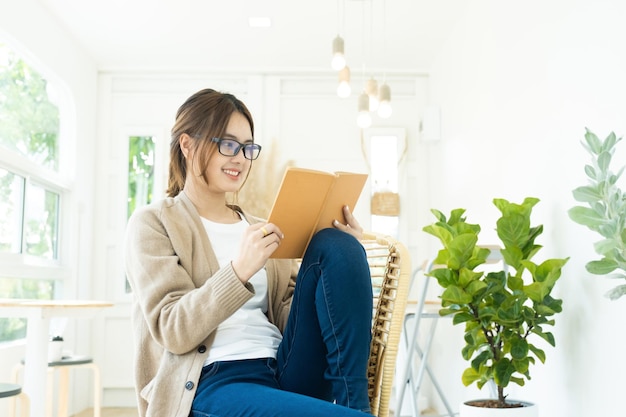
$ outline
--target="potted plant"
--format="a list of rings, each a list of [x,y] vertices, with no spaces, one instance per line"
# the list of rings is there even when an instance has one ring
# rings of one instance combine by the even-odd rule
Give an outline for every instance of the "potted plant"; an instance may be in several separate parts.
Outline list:
[[[476,383],[479,389],[488,383],[494,383],[497,389],[497,398],[473,402],[469,401],[461,405],[461,415],[493,415],[479,407],[506,409],[508,415],[537,415],[536,406],[528,407],[529,403],[507,399],[505,389],[511,382],[523,386],[526,379],[530,379],[530,367],[538,360],[543,363],[546,358],[545,352],[531,339],[538,337],[554,347],[555,341],[553,334],[545,330],[546,326],[555,325],[552,316],[562,311],[562,301],[552,297],[551,293],[561,274],[561,270],[568,259],[549,259],[535,265],[532,259],[542,247],[534,242],[543,231],[543,226],[530,226],[531,209],[540,201],[535,198],[527,198],[519,205],[503,199],[492,200],[501,213],[496,225],[497,234],[503,245],[500,251],[506,267],[499,271],[486,272],[476,269],[485,263],[491,250],[478,244],[480,225],[466,222],[465,209],[454,209],[448,218],[438,210],[431,210],[437,219],[435,223],[424,227],[424,231],[438,238],[443,246],[434,261],[439,266],[427,274],[436,278],[442,289],[440,315],[453,315],[453,323],[465,325],[463,356],[471,365],[462,373],[462,382],[466,386]],[[532,408],[530,414],[524,414],[526,408]],[[475,410],[479,414],[468,414],[469,410]]]
[[[594,251],[603,258],[587,262],[586,267],[588,272],[598,275],[609,275],[613,278],[626,279],[626,194],[618,187],[617,183],[624,170],[624,166],[616,174],[611,170],[610,166],[617,144],[621,139],[612,132],[602,141],[593,133],[586,128],[584,147],[592,156],[591,165],[585,165],[585,172],[589,180],[588,185],[576,188],[573,192],[574,199],[587,205],[585,206],[574,206],[568,212],[570,218],[574,221],[601,235],[602,239],[594,244]],[[626,294],[626,283],[616,286],[607,293],[608,298],[615,300]]]

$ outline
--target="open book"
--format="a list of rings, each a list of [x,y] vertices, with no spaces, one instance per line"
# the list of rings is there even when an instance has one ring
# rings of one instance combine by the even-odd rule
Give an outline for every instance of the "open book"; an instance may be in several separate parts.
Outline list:
[[[272,254],[271,258],[286,258],[297,259],[302,257],[312,237],[317,231],[333,226],[332,221],[337,220],[344,223],[343,206],[348,205],[351,211],[357,202],[368,176],[364,174],[345,172],[330,173],[308,169],[289,167],[285,173],[276,198],[269,215],[268,221],[277,225],[284,234],[284,238],[276,251]]]

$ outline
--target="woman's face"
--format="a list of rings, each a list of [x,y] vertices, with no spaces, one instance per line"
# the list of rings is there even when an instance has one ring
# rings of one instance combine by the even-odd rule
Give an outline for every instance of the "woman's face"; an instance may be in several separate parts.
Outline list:
[[[208,192],[215,193],[236,192],[241,188],[247,176],[251,166],[251,160],[245,159],[243,149],[240,149],[238,153],[234,156],[227,156],[223,155],[219,152],[214,153],[209,161],[207,176],[208,184],[204,183],[202,176],[198,175],[197,168],[191,172],[197,173],[191,176],[197,188],[203,188],[208,187]],[[253,143],[253,139],[250,125],[245,117],[238,112],[234,112],[231,116],[225,132],[221,139],[232,139],[242,144]]]

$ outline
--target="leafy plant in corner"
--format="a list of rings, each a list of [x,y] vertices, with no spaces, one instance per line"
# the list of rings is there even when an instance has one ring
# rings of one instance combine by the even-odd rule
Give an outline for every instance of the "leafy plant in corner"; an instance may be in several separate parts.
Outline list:
[[[493,381],[497,388],[497,403],[489,406],[499,408],[507,408],[513,406],[506,401],[505,388],[512,382],[523,387],[526,379],[530,380],[530,367],[538,359],[543,363],[546,358],[545,352],[532,341],[532,337],[538,337],[555,347],[554,335],[543,328],[555,324],[552,316],[562,311],[562,300],[552,298],[551,293],[561,274],[561,269],[568,259],[549,259],[537,265],[531,260],[542,247],[534,242],[543,231],[543,225],[531,227],[530,218],[533,206],[540,200],[527,197],[522,204],[515,204],[503,199],[494,199],[493,203],[502,213],[496,224],[497,234],[503,245],[500,251],[506,266],[501,270],[486,273],[476,269],[486,262],[491,250],[477,244],[481,227],[477,224],[466,223],[465,209],[453,209],[449,218],[436,209],[430,210],[438,220],[422,229],[440,240],[443,246],[433,263],[441,265],[428,274],[436,279],[443,288],[441,315],[453,315],[453,324],[465,324],[463,358],[471,363],[463,373],[462,381],[466,387],[475,382],[480,389],[488,382]]]
[[[626,279],[626,195],[616,184],[624,170],[624,166],[615,174],[610,168],[611,161],[615,151],[615,146],[621,139],[612,132],[602,141],[593,133],[586,128],[584,147],[592,156],[591,164],[585,166],[585,172],[590,181],[588,185],[579,187],[572,191],[576,201],[586,203],[588,206],[574,206],[567,212],[573,221],[601,235],[603,239],[594,244],[594,251],[603,258],[587,262],[586,267],[588,272],[598,275],[608,275],[613,278]],[[626,294],[626,284],[622,284],[615,287],[607,293],[607,297],[614,300]]]

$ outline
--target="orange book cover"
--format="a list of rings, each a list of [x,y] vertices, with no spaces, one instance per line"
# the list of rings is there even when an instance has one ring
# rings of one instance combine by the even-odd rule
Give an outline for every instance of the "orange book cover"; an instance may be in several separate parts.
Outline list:
[[[343,222],[342,206],[348,205],[352,211],[361,193],[368,176],[367,174],[344,172],[331,173],[309,169],[288,167],[284,175],[278,193],[267,221],[276,224],[284,234],[284,238],[276,251],[272,254],[271,258],[284,258],[297,259],[303,256],[310,240],[317,231],[329,227],[333,227],[332,222],[336,219]]]

